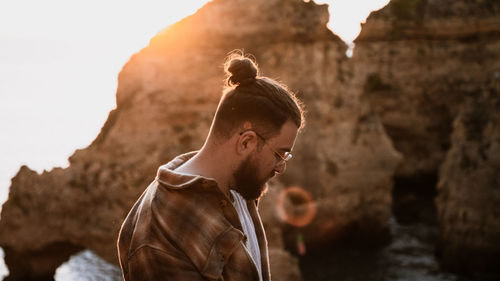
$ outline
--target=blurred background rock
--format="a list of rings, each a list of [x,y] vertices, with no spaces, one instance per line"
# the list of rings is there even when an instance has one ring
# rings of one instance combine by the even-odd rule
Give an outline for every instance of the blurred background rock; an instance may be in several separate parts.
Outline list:
[[[78,150],[69,158],[69,168],[58,168],[39,174],[24,165],[12,180],[8,201],[3,205],[0,223],[0,242],[10,274],[7,280],[51,280],[60,265],[73,255],[87,248],[78,264],[102,258],[111,267],[102,274],[111,280],[118,278],[115,242],[120,225],[132,205],[155,175],[157,167],[181,153],[199,148],[204,140],[221,93],[223,76],[222,63],[228,52],[238,48],[255,56],[264,75],[276,78],[288,85],[307,106],[307,126],[298,139],[287,173],[272,182],[271,191],[262,203],[261,211],[269,238],[273,280],[497,280],[500,267],[500,105],[499,94],[500,68],[500,1],[394,0],[381,10],[371,14],[356,41],[352,57],[347,57],[348,46],[327,28],[328,6],[297,0],[212,0],[195,13],[170,26],[152,38],[149,45],[131,57],[119,74],[115,109],[111,111],[97,138],[87,148]],[[314,207],[314,217],[303,226],[283,219],[282,212],[305,217]],[[312,203],[300,193],[287,192],[292,185],[312,197]]]

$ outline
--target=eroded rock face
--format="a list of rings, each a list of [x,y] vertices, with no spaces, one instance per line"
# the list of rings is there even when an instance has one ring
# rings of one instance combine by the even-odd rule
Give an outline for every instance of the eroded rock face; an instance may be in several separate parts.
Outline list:
[[[446,160],[441,167],[438,188],[438,196],[436,200],[440,225],[440,244],[439,251],[444,266],[455,271],[482,272],[500,272],[500,209],[500,71],[491,78],[491,83],[475,98],[467,99],[460,113],[454,123],[454,128],[452,138],[452,146],[446,157]]]
[[[368,100],[383,123],[397,150],[403,153],[405,159],[396,175],[405,178],[417,178],[427,175],[435,175],[450,145],[450,135],[452,131],[452,123],[466,97],[474,97],[487,82],[488,77],[500,68],[500,2],[496,1],[408,0],[393,0],[390,4],[380,11],[371,14],[357,39],[353,59],[354,67],[353,86],[363,93],[363,98]]]
[[[291,89],[295,90],[306,105],[307,115],[307,126],[298,139],[294,152],[294,160],[287,166],[287,172],[279,178],[285,186],[298,186],[308,191],[316,202],[317,214],[310,224],[299,229],[294,227],[287,228],[285,239],[287,244],[294,244],[299,231],[309,246],[320,248],[333,241],[353,233],[372,233],[373,237],[384,236],[390,214],[392,175],[401,158],[399,153],[395,151],[378,118],[371,113],[368,105],[360,102],[358,93],[349,91],[347,81],[351,66],[344,55],[346,47],[327,41],[303,44],[279,43],[257,52],[260,65],[266,73],[276,73]]]
[[[414,182],[439,175],[437,206],[440,229],[440,253],[444,267],[460,272],[487,271],[498,267],[499,222],[495,205],[499,202],[498,191],[498,127],[498,85],[498,77],[500,69],[500,1],[480,1],[420,0],[413,1],[393,0],[387,7],[371,14],[357,39],[353,59],[353,87],[362,93],[362,100],[367,100],[382,121],[397,150],[402,152],[404,160],[397,172],[397,177]],[[494,85],[486,89],[484,85]]]
[[[6,249],[6,260],[12,276],[22,276],[18,270],[33,252],[45,249],[51,245],[71,245],[65,253],[67,257],[78,248],[88,248],[107,260],[116,263],[116,239],[120,225],[130,208],[155,175],[157,167],[181,153],[197,149],[202,145],[221,94],[223,77],[222,64],[228,52],[238,48],[255,56],[264,75],[277,78],[294,90],[307,106],[308,125],[297,141],[293,161],[277,183],[282,189],[292,185],[301,187],[311,194],[317,208],[317,216],[302,231],[306,244],[319,245],[329,243],[353,230],[371,237],[384,234],[390,212],[392,175],[402,157],[395,151],[378,118],[366,103],[359,101],[360,92],[348,91],[352,68],[345,55],[346,46],[326,28],[328,17],[327,7],[297,0],[215,0],[208,3],[195,14],[171,26],[151,40],[150,45],[131,57],[120,73],[117,94],[117,108],[111,112],[98,137],[88,148],[76,151],[70,159],[70,168],[58,169],[39,175],[23,167],[14,179],[9,197],[2,210],[0,245]],[[276,223],[275,208],[271,200],[261,206],[265,226],[268,230],[273,280],[301,280],[296,259],[283,249],[288,236],[283,233],[283,222]],[[56,266],[52,263],[32,272],[51,272]],[[17,258],[8,260],[14,254]]]

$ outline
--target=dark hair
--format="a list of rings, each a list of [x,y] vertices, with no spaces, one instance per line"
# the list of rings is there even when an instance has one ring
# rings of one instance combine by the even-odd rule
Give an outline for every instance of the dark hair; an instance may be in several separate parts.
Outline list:
[[[226,88],[219,104],[214,120],[213,131],[216,135],[229,138],[240,128],[244,122],[249,121],[254,129],[267,138],[269,138],[279,133],[280,129],[287,120],[291,120],[299,129],[303,127],[304,121],[304,115],[301,102],[285,86],[270,78],[259,76],[259,71],[255,62],[251,59],[242,55],[241,53],[233,53],[227,59],[225,65],[225,71],[227,75],[226,82]]]

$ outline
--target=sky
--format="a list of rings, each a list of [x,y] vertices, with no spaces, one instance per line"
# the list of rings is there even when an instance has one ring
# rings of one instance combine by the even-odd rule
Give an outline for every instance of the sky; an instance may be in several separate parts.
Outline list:
[[[1,0],[0,5],[0,204],[6,200],[11,179],[23,164],[38,172],[56,167],[68,167],[68,158],[77,149],[85,148],[97,136],[109,113],[116,106],[115,99],[118,73],[131,55],[147,45],[150,38],[167,26],[194,12],[206,2],[201,0],[168,1],[150,0],[108,0],[104,1],[94,0],[81,1],[67,0]],[[360,26],[372,10],[381,9],[390,0],[319,0],[314,2],[329,4],[330,17],[329,28],[349,44],[359,34]]]

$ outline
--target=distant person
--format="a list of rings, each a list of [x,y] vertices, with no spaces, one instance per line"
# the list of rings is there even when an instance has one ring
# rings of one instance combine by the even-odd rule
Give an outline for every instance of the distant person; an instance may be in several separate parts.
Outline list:
[[[268,281],[270,277],[267,243],[262,223],[257,210],[258,200],[267,188],[266,182],[275,175],[285,171],[287,161],[291,159],[296,137],[303,123],[303,112],[299,101],[286,87],[271,79],[259,76],[256,64],[249,58],[234,54],[226,61],[227,85],[216,112],[208,137],[200,150],[181,155],[159,168],[156,178],[149,186],[131,209],[122,226],[118,240],[119,259],[124,279],[128,281],[149,280],[176,280],[185,281],[208,280],[243,281],[255,280]]]

